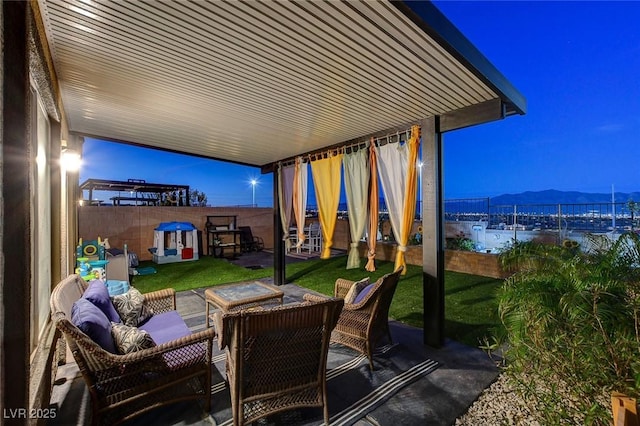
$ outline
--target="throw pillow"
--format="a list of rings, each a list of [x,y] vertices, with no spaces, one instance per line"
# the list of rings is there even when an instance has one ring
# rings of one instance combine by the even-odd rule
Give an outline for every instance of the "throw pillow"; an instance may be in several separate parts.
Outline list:
[[[110,298],[107,286],[101,280],[92,280],[82,296],[100,309],[107,317],[112,322],[120,323],[121,320]]]
[[[354,282],[346,295],[343,302],[348,304],[353,303],[356,298],[361,291],[370,283],[370,279],[371,278],[367,277],[355,282]]]
[[[73,303],[71,314],[71,322],[105,350],[112,353],[116,353],[116,349],[114,343],[111,333],[111,323],[104,313],[97,307],[87,299],[81,298]]]
[[[112,297],[113,304],[121,319],[124,324],[129,326],[136,327],[142,324],[154,315],[151,308],[145,304],[143,295],[135,288],[131,287],[128,292],[118,295]]]
[[[155,343],[148,332],[137,328],[118,323],[112,323],[112,334],[115,345],[119,353],[126,354],[140,350],[150,348],[155,346]]]
[[[371,283],[362,289],[358,294],[355,299],[354,298],[353,304],[357,304],[361,302],[369,293],[373,288],[375,285],[375,283]]]

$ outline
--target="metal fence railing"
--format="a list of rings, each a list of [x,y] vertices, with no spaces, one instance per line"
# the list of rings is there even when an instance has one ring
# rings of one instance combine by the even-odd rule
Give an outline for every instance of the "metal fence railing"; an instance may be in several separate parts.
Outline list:
[[[627,203],[591,203],[569,204],[534,204],[512,205],[492,205],[487,197],[479,199],[458,199],[445,201],[445,221],[485,221],[489,229],[549,230],[570,230],[586,232],[602,232],[631,230],[638,227],[638,212],[633,204]]]
[[[593,232],[604,232],[640,229],[640,203],[636,206],[632,203],[625,202],[607,203],[522,204],[518,205],[491,204],[490,198],[471,198],[467,199],[445,199],[444,212],[445,221],[478,221],[485,222],[488,229],[546,230]],[[348,218],[346,203],[340,203],[338,209],[338,217],[343,218]],[[383,198],[379,202],[380,217],[384,218],[389,215]],[[308,216],[317,216],[317,206],[307,205],[307,212]],[[421,212],[419,201],[416,208],[416,219],[420,219]]]

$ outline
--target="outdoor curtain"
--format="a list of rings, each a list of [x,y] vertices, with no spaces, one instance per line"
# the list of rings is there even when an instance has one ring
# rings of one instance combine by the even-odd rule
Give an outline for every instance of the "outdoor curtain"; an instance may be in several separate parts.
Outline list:
[[[293,187],[293,207],[297,230],[298,238],[296,246],[297,248],[301,247],[305,239],[304,229],[306,216],[307,194],[308,170],[307,164],[302,161],[302,157],[298,157],[295,161]]]
[[[340,194],[340,190],[342,154],[336,154],[323,159],[312,161],[311,166],[314,182],[316,198],[318,206],[323,242],[320,259],[328,259],[330,256],[333,236],[337,218],[337,211]]]
[[[376,246],[377,242],[379,205],[378,184],[377,161],[376,151],[373,138],[372,137],[369,149],[370,176],[369,185],[369,226],[367,239],[368,245],[368,260],[365,269],[368,271],[372,272],[376,270],[375,266]]]
[[[289,231],[291,220],[291,216],[293,204],[293,188],[295,169],[294,165],[283,167],[281,164],[278,170],[279,200],[279,206],[281,214],[281,221],[283,229],[283,240],[285,244],[286,251],[290,251],[291,245]]]
[[[385,145],[377,148],[378,170],[391,225],[395,240],[399,242],[399,235],[402,219],[402,210],[404,206],[404,191],[406,178],[407,160],[407,149],[406,144],[394,143],[389,143]]]
[[[347,263],[347,269],[360,268],[359,242],[364,232],[366,223],[367,215],[369,176],[369,165],[366,149],[360,149],[357,151],[344,155],[343,164],[346,196],[351,238],[351,243]]]
[[[405,144],[408,148],[407,169],[404,205],[398,249],[395,262],[394,271],[401,266],[404,268],[402,273],[406,275],[406,263],[405,254],[407,245],[415,218],[417,187],[418,182],[417,175],[417,161],[420,142],[420,126],[414,125],[411,129],[411,135],[409,139]]]
[[[417,178],[416,164],[419,145],[419,126],[413,126],[410,139],[404,144],[398,143],[388,144],[377,148],[378,160],[380,176],[394,236],[398,244],[394,270],[404,265],[403,274],[406,274],[406,267],[405,254],[411,228],[415,213]]]

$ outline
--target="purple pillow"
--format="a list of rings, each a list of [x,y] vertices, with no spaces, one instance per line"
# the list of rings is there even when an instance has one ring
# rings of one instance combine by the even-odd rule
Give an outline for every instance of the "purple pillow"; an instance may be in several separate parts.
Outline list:
[[[92,280],[85,291],[83,297],[88,300],[101,310],[111,322],[121,323],[121,319],[112,302],[109,295],[107,286],[101,280]]]
[[[353,303],[354,304],[360,303],[368,294],[372,289],[374,287],[375,283],[371,283],[359,292],[355,299]]]
[[[72,305],[72,323],[108,352],[117,353],[111,333],[111,323],[104,313],[97,307],[87,299],[80,298]]]
[[[190,335],[191,332],[177,311],[170,311],[154,315],[149,320],[139,327],[140,330],[147,331],[151,336],[154,342],[158,345],[186,336]]]

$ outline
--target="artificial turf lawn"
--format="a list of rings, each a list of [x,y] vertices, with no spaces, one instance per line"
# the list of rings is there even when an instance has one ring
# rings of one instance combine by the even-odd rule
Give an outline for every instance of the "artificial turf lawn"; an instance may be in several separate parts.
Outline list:
[[[445,276],[445,335],[454,340],[473,346],[478,346],[484,337],[490,335],[501,325],[497,313],[496,292],[503,280],[446,271]],[[158,273],[150,275],[135,276],[132,284],[143,293],[170,287],[180,291],[263,278],[273,277],[273,268],[251,270],[232,264],[225,260],[211,257],[203,257],[197,261],[162,264],[157,265],[151,262],[141,262],[140,267],[152,266]],[[368,275],[373,282],[386,273],[392,272],[393,262],[376,262],[377,270],[371,273],[364,269],[365,259],[359,269],[346,269],[347,256],[338,256],[326,260],[314,259],[286,265],[287,281],[327,295],[332,295],[336,278],[358,280]],[[401,278],[390,309],[390,317],[407,324],[423,328],[422,266],[408,265],[407,273]]]

